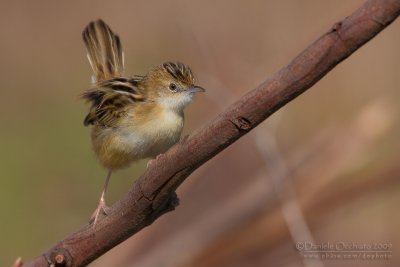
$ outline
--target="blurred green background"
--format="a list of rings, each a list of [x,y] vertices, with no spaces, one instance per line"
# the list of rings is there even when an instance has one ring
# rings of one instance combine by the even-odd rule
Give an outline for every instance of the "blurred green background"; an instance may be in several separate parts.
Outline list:
[[[128,74],[145,74],[148,69],[167,60],[179,60],[191,66],[200,85],[208,89],[207,93],[197,97],[186,113],[185,133],[189,133],[212,119],[225,107],[272,75],[334,24],[355,10],[363,1],[312,0],[256,1],[59,1],[40,0],[36,1],[0,1],[0,91],[0,180],[0,266],[10,266],[19,255],[27,260],[39,255],[53,244],[87,222],[97,203],[106,173],[97,162],[91,149],[89,131],[82,122],[88,108],[78,96],[89,84],[91,72],[81,37],[82,30],[91,20],[102,18],[121,36]],[[178,191],[182,203],[177,210],[164,216],[154,224],[94,262],[93,266],[317,266],[399,266],[399,236],[397,226],[400,222],[398,213],[399,193],[399,145],[400,23],[396,22],[337,67],[310,90],[289,104],[261,126],[199,169]],[[317,243],[342,240],[360,242],[392,242],[393,259],[378,261],[305,261],[293,247],[297,240],[291,228],[290,215],[296,213],[284,210],[287,199],[294,200],[302,210],[306,228]],[[122,196],[146,166],[144,161],[113,175],[107,196],[110,204]],[[284,193],[286,187],[273,182],[278,172],[275,166],[261,155],[272,151],[263,141],[272,139],[278,145],[273,154],[285,162],[286,177],[297,193]],[[250,191],[259,181],[266,192]]]

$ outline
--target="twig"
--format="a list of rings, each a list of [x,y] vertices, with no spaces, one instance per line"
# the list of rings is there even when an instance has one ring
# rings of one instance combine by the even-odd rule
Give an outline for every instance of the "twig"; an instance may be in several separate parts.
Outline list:
[[[305,139],[301,146],[291,151],[286,156],[287,162],[290,166],[290,178],[292,185],[296,185],[296,195],[298,203],[311,229],[318,229],[320,222],[342,207],[361,197],[367,198],[383,192],[394,185],[400,169],[394,162],[382,172],[364,177],[343,187],[342,179],[348,181],[350,177],[355,175],[348,170],[354,170],[354,163],[369,151],[377,141],[388,133],[393,126],[393,116],[390,102],[380,98],[363,106],[360,111],[345,124],[326,126],[312,137]],[[288,241],[292,230],[286,226],[287,219],[278,201],[292,195],[290,186],[286,187],[281,183],[287,183],[287,179],[276,181],[276,173],[271,165],[280,164],[275,162],[270,164],[267,174],[263,169],[256,177],[251,178],[255,185],[261,187],[260,180],[264,180],[264,188],[247,192],[254,196],[247,201],[245,197],[240,199],[241,205],[246,206],[246,210],[236,209],[237,216],[246,216],[246,214],[259,214],[248,220],[242,218],[240,222],[231,217],[227,220],[236,221],[237,227],[229,228],[221,234],[199,252],[197,256],[190,258],[190,264],[172,265],[170,266],[189,266],[193,267],[208,266],[234,266],[237,260],[253,257],[257,258],[257,264],[261,266],[268,266],[268,262],[275,258],[276,250],[280,251],[283,245],[288,248],[286,266],[294,261],[299,263],[299,257],[291,258],[296,255],[292,241]],[[278,184],[280,198],[275,198],[276,189],[270,183]],[[311,240],[303,237],[297,239],[302,242]],[[164,247],[169,247],[169,240],[164,241]],[[221,226],[211,225],[210,229],[214,230]],[[152,252],[148,252],[148,258],[152,258]],[[159,266],[160,264],[150,264],[149,266]],[[175,255],[171,250],[169,255]],[[264,129],[257,129],[258,133]],[[207,213],[205,217],[212,217]],[[238,204],[231,200],[233,205]]]
[[[280,200],[281,204],[282,213],[294,243],[307,241],[316,244],[315,240],[307,223],[301,207],[299,201],[296,190],[291,180],[290,173],[290,169],[279,148],[278,142],[272,132],[265,129],[263,132],[257,132],[256,137],[257,148],[264,159],[266,171],[271,173],[275,191],[277,196]],[[320,259],[315,259],[311,260],[303,259],[304,266],[309,267],[323,267],[324,265]]]
[[[331,30],[322,36],[299,55],[293,61],[255,89],[249,92],[208,124],[177,144],[154,162],[131,188],[128,193],[112,206],[107,217],[101,218],[95,228],[86,225],[57,244],[42,255],[23,266],[85,266],[112,248],[152,223],[156,219],[166,212],[173,210],[178,203],[175,190],[193,171],[255,127],[280,108],[305,91],[318,81],[339,63],[376,35],[397,18],[400,12],[400,0],[369,0],[351,15],[342,21],[335,24]],[[62,265],[55,263],[62,256],[63,260]]]

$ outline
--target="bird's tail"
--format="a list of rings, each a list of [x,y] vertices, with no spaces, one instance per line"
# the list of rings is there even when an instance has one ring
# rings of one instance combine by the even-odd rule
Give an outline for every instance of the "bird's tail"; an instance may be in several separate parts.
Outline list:
[[[83,32],[83,39],[87,49],[87,56],[90,64],[94,72],[93,81],[95,83],[110,79],[116,77],[121,77],[124,70],[124,57],[120,40],[118,36],[110,28],[103,20],[99,19],[97,21],[93,21],[89,23]]]

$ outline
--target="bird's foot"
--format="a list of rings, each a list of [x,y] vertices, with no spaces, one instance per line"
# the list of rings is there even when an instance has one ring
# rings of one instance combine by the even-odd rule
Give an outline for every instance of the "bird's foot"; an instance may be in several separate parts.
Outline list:
[[[190,135],[184,135],[186,136],[181,136],[180,138],[180,142],[184,143],[185,142],[188,140],[189,136]]]
[[[158,154],[160,155],[157,155],[155,159],[150,159],[147,163],[147,168],[155,162],[153,161],[155,161],[161,157],[162,155],[163,154]]]
[[[149,168],[149,166],[153,163],[154,159],[151,159],[147,162],[146,167]]]
[[[98,205],[98,206],[92,215],[89,221],[90,224],[94,224],[93,225],[94,228],[96,224],[100,214],[101,212],[104,215],[108,215],[108,212],[109,208],[106,204],[105,200],[103,199],[101,199]]]

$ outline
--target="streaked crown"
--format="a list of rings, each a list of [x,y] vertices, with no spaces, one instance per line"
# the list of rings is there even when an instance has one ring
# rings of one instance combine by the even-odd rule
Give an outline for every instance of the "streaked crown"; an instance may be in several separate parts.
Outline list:
[[[194,78],[193,73],[189,66],[179,62],[167,62],[162,64],[162,67],[171,77],[180,82],[187,85],[193,85],[195,81]]]

